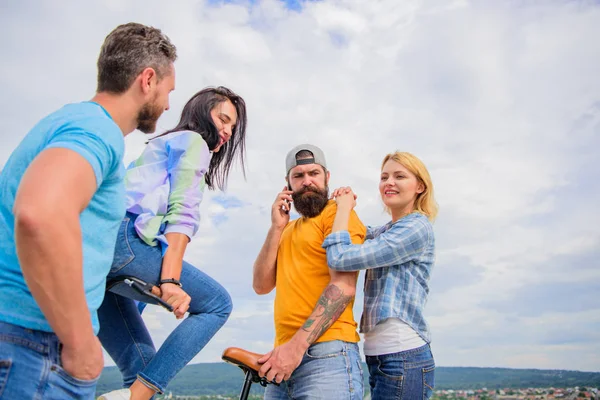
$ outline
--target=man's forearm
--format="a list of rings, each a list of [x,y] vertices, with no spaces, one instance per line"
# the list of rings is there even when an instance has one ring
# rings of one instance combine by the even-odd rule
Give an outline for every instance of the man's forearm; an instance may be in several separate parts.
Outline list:
[[[253,273],[253,289],[259,294],[265,294],[270,292],[275,287],[276,281],[276,270],[277,254],[282,231],[282,230],[272,226],[269,230],[264,243],[254,264]]]
[[[75,346],[94,335],[84,290],[82,264],[82,240],[78,213],[68,214],[60,213],[50,216],[36,215],[30,208],[29,212],[15,213],[15,239],[20,264],[29,289],[50,325],[63,344]]]
[[[313,311],[302,327],[296,333],[293,339],[307,348],[325,333],[340,316],[344,311],[353,299],[355,295],[355,286],[349,285],[343,282],[331,282],[324,290]]]

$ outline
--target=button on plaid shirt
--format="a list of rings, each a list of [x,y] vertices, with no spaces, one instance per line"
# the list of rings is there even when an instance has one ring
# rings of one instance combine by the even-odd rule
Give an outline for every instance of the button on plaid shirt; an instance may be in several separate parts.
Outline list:
[[[323,244],[326,250],[329,267],[338,271],[353,271],[366,270],[364,293],[364,310],[361,320],[361,332],[369,332],[378,323],[390,317],[398,318],[409,325],[427,342],[431,341],[428,326],[423,316],[423,311],[429,291],[428,283],[434,262],[434,249],[435,245],[433,227],[425,215],[415,212],[402,218],[394,223],[390,222],[380,227],[367,229],[367,240],[361,245],[352,244],[347,231],[336,231],[327,236]]]

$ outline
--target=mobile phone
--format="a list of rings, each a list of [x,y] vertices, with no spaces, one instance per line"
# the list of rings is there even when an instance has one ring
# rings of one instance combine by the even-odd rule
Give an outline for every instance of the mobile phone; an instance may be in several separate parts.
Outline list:
[[[173,312],[173,307],[161,298],[153,294],[151,290],[153,285],[149,284],[144,284],[135,281],[131,279],[124,279],[124,283],[128,285],[138,292],[153,299],[156,303],[156,304],[160,305],[166,309],[170,312]]]
[[[283,211],[287,214],[289,214],[289,209],[290,203],[287,199],[286,202],[288,205],[288,209],[287,209]],[[287,189],[291,191],[292,191],[291,185],[290,184],[288,180]]]

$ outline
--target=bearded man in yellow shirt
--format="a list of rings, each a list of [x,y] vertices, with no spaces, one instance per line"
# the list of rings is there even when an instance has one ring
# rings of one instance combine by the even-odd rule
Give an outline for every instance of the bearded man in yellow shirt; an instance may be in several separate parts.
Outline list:
[[[254,264],[253,287],[257,294],[267,294],[275,288],[275,348],[258,361],[263,364],[259,372],[269,380],[279,382],[281,386],[269,385],[265,393],[265,400],[294,399],[363,399],[363,379],[358,344],[359,338],[352,310],[356,288],[357,272],[337,272],[328,268],[326,254],[322,244],[326,236],[331,232],[337,208],[335,201],[329,199],[328,181],[330,176],[323,152],[314,145],[305,144],[294,147],[286,156],[287,186],[277,196],[271,210],[271,225],[264,244]],[[348,229],[354,244],[362,244],[365,238],[366,229],[352,210]],[[290,222],[289,213],[292,203],[301,217]]]

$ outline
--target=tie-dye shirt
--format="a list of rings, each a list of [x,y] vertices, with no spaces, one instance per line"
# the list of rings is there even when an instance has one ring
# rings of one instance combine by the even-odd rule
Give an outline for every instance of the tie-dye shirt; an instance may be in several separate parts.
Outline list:
[[[212,154],[203,138],[197,132],[187,131],[178,131],[150,140],[140,157],[128,167],[125,179],[126,191],[126,206],[128,212],[138,215],[135,221],[135,228],[141,239],[149,245],[155,246],[161,243],[164,254],[168,244],[164,234],[175,232],[185,234],[191,239],[198,230],[200,219],[199,206],[201,202],[205,185],[204,176],[208,169]]]

